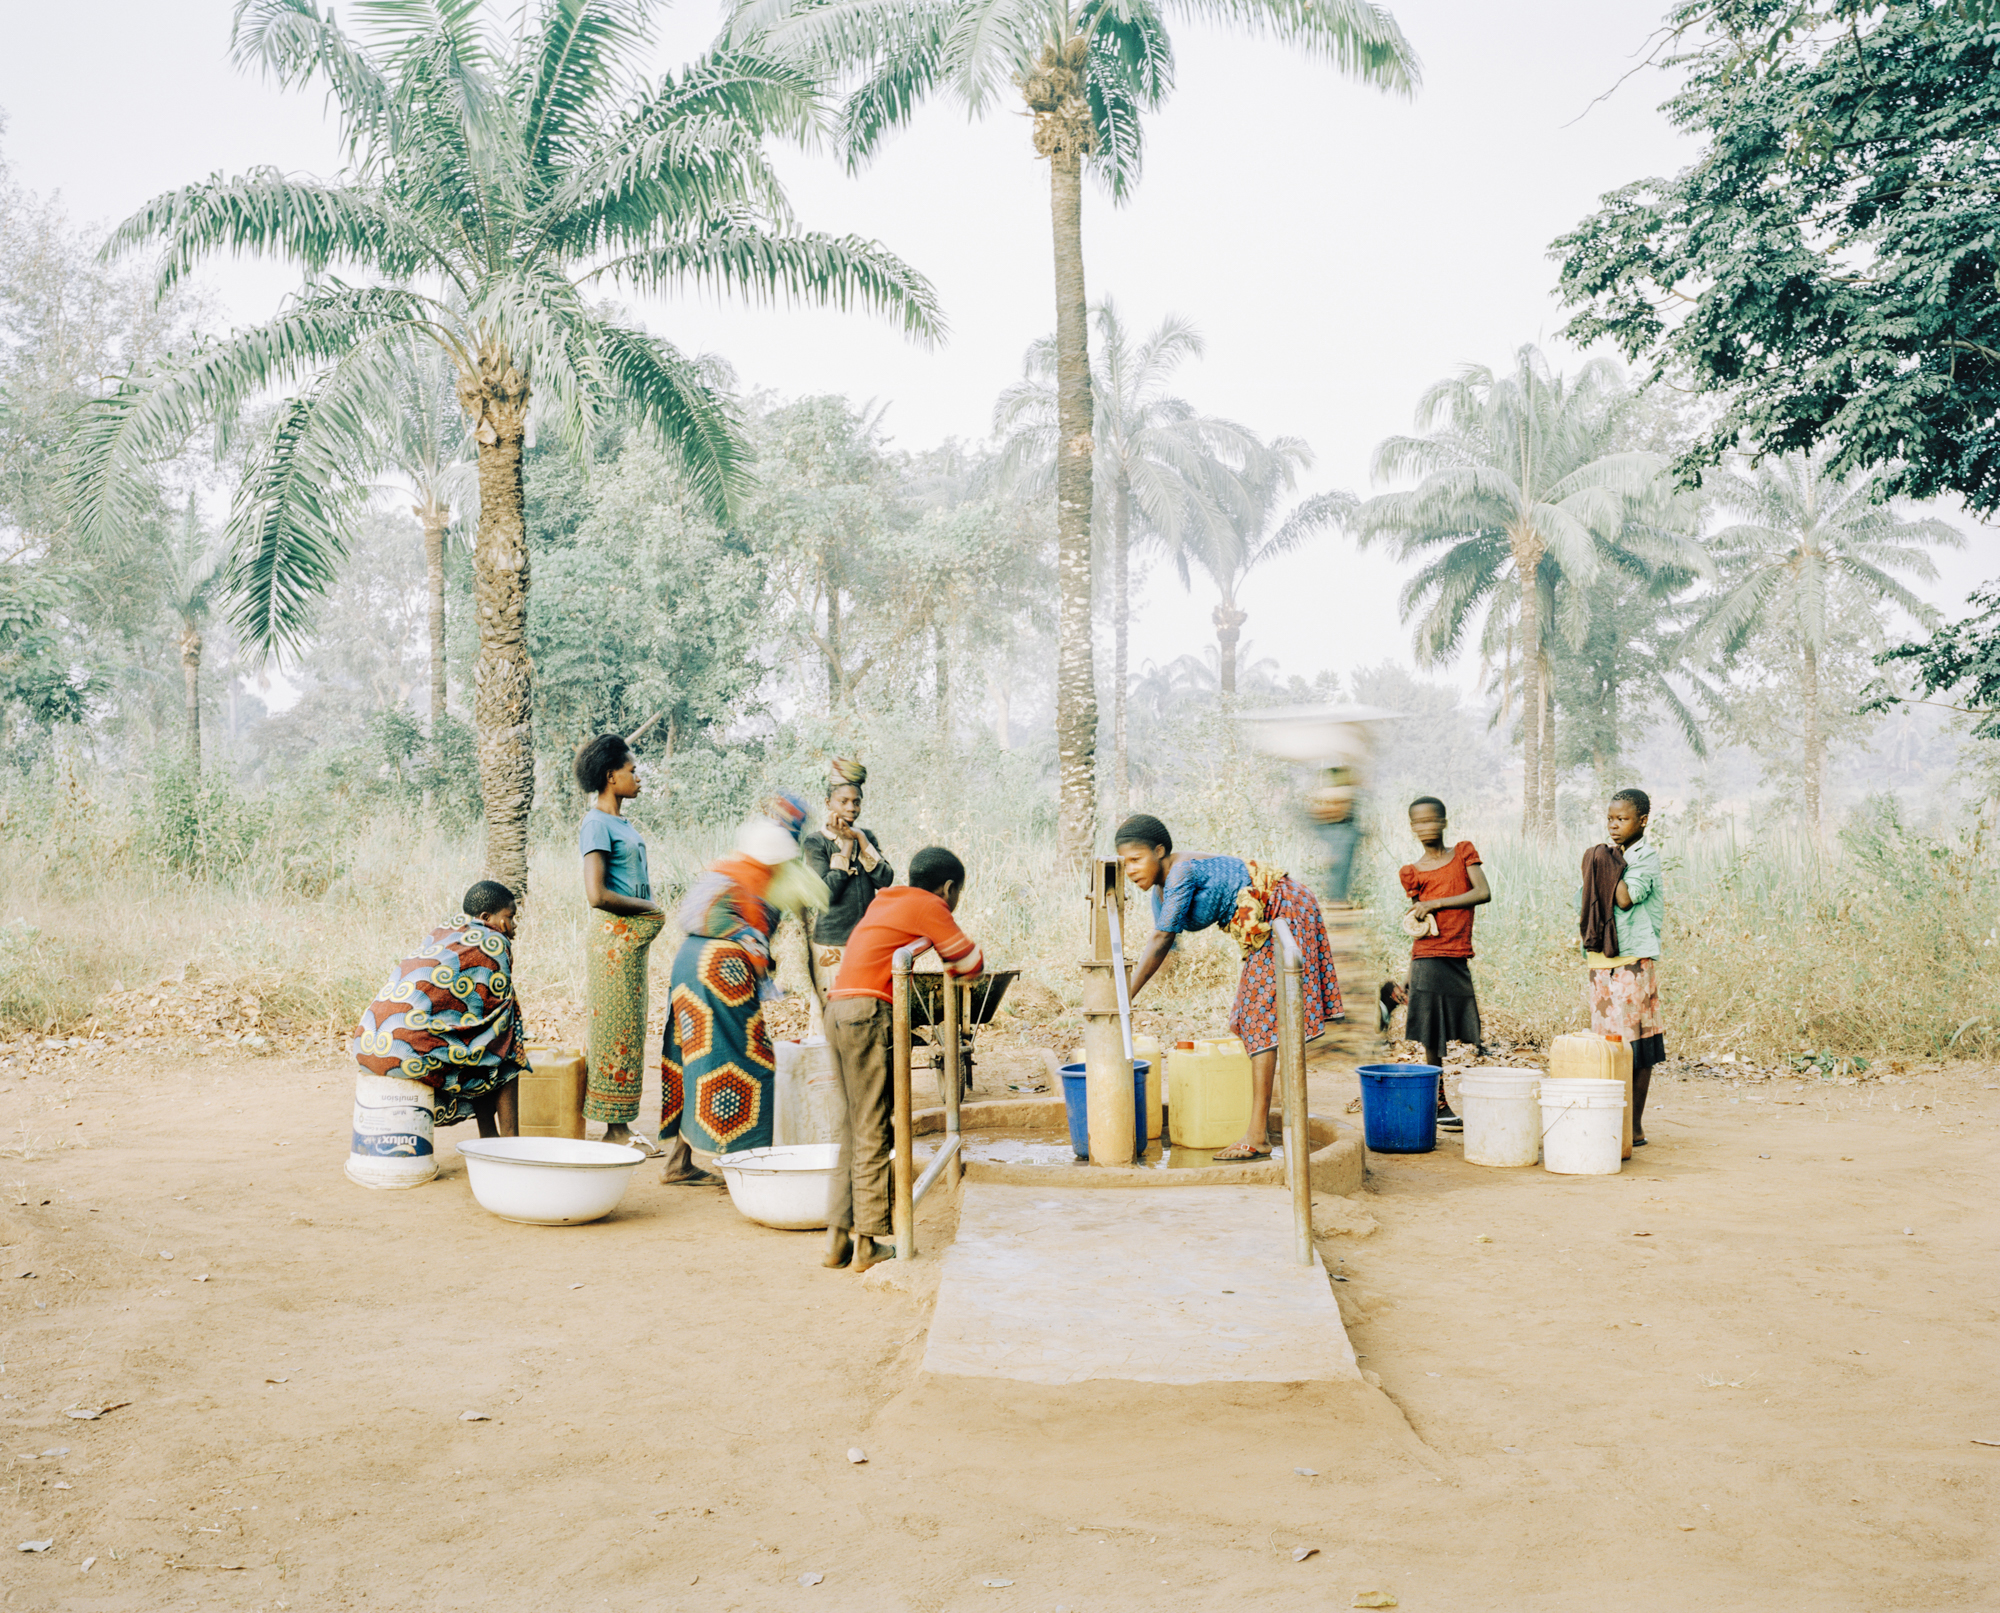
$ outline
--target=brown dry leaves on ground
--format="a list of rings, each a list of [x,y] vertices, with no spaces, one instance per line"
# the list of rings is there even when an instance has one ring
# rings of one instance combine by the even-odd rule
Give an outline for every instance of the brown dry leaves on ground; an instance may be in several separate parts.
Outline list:
[[[255,982],[204,979],[191,967],[183,979],[163,979],[155,987],[111,992],[100,1001],[98,1019],[105,1026],[131,1036],[190,1042],[212,1051],[239,1049],[261,1055],[278,1051],[282,1029],[266,1012]]]

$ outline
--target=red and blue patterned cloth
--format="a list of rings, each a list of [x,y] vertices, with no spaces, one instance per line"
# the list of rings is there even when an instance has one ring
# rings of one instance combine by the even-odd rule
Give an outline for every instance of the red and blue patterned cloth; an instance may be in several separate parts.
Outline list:
[[[513,984],[509,938],[469,918],[446,922],[429,934],[419,952],[397,963],[382,991],[364,1013],[349,1049],[369,1073],[422,1081],[437,1091],[435,1124],[445,1126],[473,1117],[473,1103],[514,1079],[527,1065],[524,1027]]]

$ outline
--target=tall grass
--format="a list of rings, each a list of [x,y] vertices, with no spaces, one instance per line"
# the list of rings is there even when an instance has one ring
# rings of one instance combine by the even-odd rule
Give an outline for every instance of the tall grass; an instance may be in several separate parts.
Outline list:
[[[472,826],[428,820],[409,803],[324,800],[305,794],[255,804],[190,798],[178,785],[130,798],[67,778],[0,798],[0,1028],[68,1032],[91,1019],[105,995],[193,967],[253,987],[268,1013],[328,1036],[344,1035],[397,959],[480,877],[480,836]],[[1809,1051],[1861,1056],[2000,1053],[2000,860],[1977,831],[1952,841],[1911,832],[1883,805],[1864,813],[1824,847],[1796,834],[1685,833],[1657,818],[1669,916],[1660,975],[1670,1051],[1772,1059]],[[911,745],[871,777],[868,818],[900,871],[920,844],[948,843],[966,859],[970,879],[959,917],[997,965],[1017,968],[1056,995],[1058,1020],[1077,1010],[1086,912],[1082,882],[1058,869],[1042,794],[1027,762],[1006,752],[948,759]],[[1580,843],[1545,849],[1474,821],[1452,829],[1479,844],[1496,898],[1478,913],[1475,975],[1483,1007],[1496,1025],[1537,1040],[1583,1024],[1575,919]],[[1231,750],[1219,730],[1181,753],[1191,759],[1161,811],[1184,849],[1238,852],[1317,877],[1313,848],[1282,772]],[[539,814],[516,970],[530,1018],[566,1019],[581,999],[584,909],[573,825],[580,803],[555,795]],[[1345,980],[1351,1007],[1408,957],[1395,869],[1415,852],[1403,823],[1382,823],[1362,846],[1355,892],[1365,903],[1364,952]],[[1141,1006],[1181,1026],[1220,1025],[1237,977],[1234,948],[1214,934],[1189,938]],[[671,904],[689,876],[730,843],[730,826],[675,826],[669,801],[644,796],[633,813],[648,838],[657,895]],[[1127,901],[1133,955],[1149,930],[1142,901]],[[779,947],[789,985],[803,990],[795,939]],[[656,1007],[672,941],[655,947]],[[207,813],[197,834],[180,818]]]
[[[1662,854],[1667,920],[1659,973],[1669,1052],[1677,1056],[1735,1053],[1768,1061],[1814,1051],[1839,1055],[1988,1056],[2000,1049],[2000,864],[1976,827],[1956,842],[1913,833],[1879,802],[1822,845],[1806,834],[1774,829],[1749,839],[1729,830],[1684,834],[1657,817],[1651,832]],[[1551,848],[1527,844],[1506,828],[1485,832],[1454,823],[1453,834],[1477,843],[1494,890],[1494,902],[1478,910],[1474,973],[1482,1004],[1533,1040],[1585,1026],[1576,918],[1583,841]],[[1384,956],[1405,956],[1408,944],[1391,922],[1400,910],[1394,869],[1416,849],[1400,825],[1400,839],[1374,838],[1366,871],[1378,946]]]

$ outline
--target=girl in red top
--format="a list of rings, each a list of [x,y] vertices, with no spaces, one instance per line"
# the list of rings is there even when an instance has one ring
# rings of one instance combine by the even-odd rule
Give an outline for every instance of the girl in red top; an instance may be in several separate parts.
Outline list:
[[[1410,829],[1423,848],[1417,861],[1400,868],[1400,881],[1411,902],[1410,919],[1433,918],[1437,933],[1420,935],[1413,942],[1407,1001],[1406,1037],[1424,1044],[1427,1061],[1442,1068],[1448,1042],[1455,1041],[1479,1044],[1481,1037],[1479,1014],[1470,971],[1474,909],[1492,898],[1476,847],[1464,840],[1446,850],[1447,813],[1443,802],[1434,797],[1420,797],[1409,808]],[[1440,1124],[1458,1130],[1459,1123],[1448,1107],[1440,1081],[1438,1099]]]

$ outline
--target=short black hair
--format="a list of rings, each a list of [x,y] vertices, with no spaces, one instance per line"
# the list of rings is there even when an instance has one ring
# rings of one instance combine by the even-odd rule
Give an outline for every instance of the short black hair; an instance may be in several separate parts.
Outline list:
[[[1173,840],[1170,832],[1161,820],[1149,814],[1138,813],[1128,816],[1118,827],[1114,835],[1114,847],[1132,844],[1151,846],[1171,854],[1173,847]]]
[[[1650,798],[1644,791],[1636,788],[1628,788],[1616,792],[1611,799],[1614,804],[1621,801],[1627,802],[1634,806],[1642,817],[1650,816]]]
[[[962,862],[956,854],[944,847],[930,846],[920,850],[912,857],[909,867],[909,882],[914,887],[934,894],[948,883],[956,882],[963,886],[965,879],[965,870]]]
[[[463,911],[467,916],[478,918],[516,907],[517,900],[513,892],[501,882],[481,879],[467,890],[463,900]]]
[[[588,794],[597,795],[606,788],[610,775],[624,765],[632,753],[627,741],[619,734],[607,733],[593,738],[578,751],[575,764],[575,777],[581,789]]]
[[[1434,796],[1425,795],[1414,799],[1409,806],[1408,811],[1413,814],[1417,808],[1427,806],[1436,808],[1439,817],[1448,819],[1448,810],[1442,800]]]

